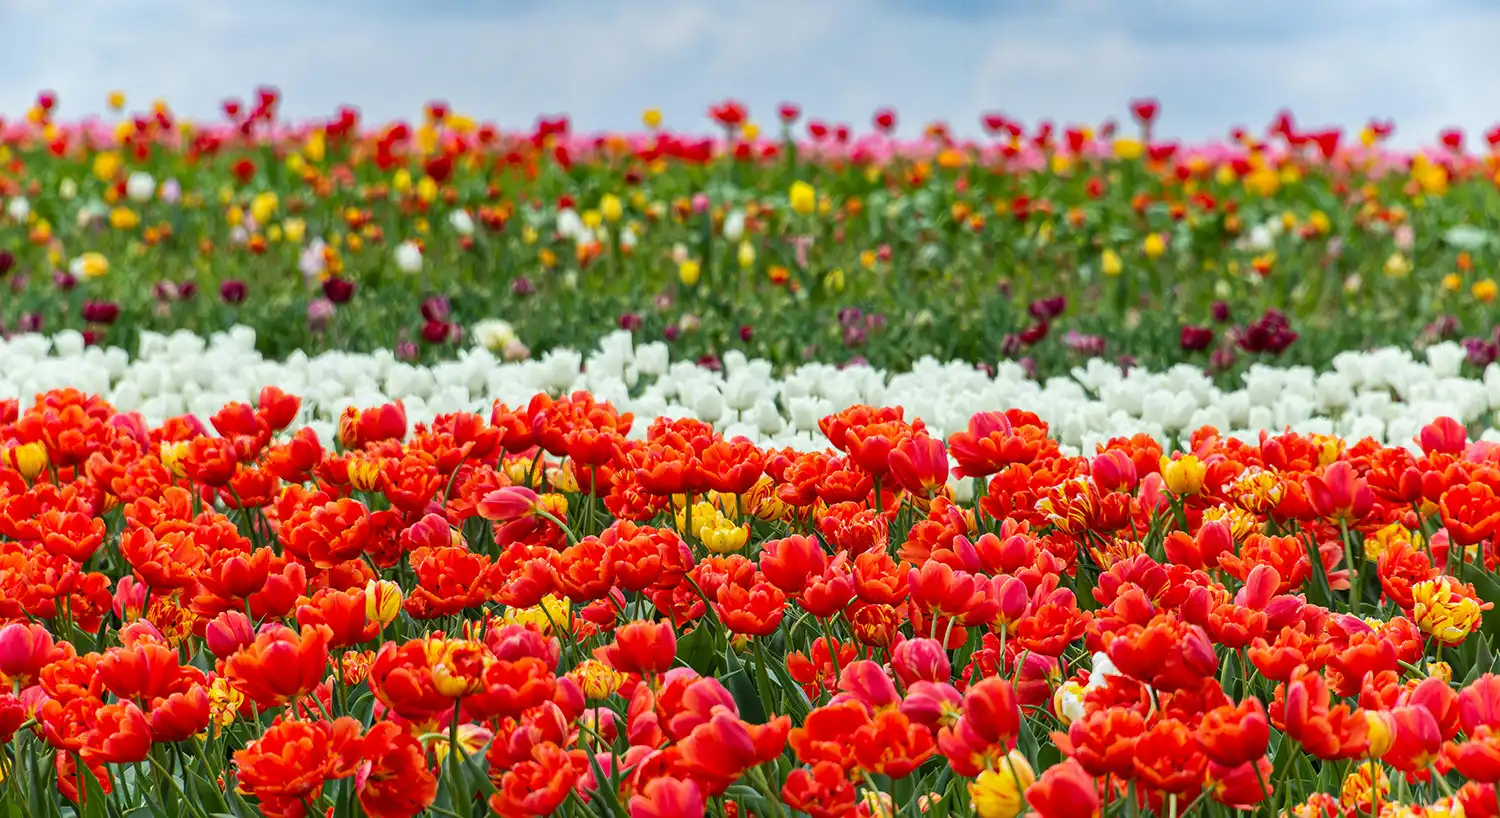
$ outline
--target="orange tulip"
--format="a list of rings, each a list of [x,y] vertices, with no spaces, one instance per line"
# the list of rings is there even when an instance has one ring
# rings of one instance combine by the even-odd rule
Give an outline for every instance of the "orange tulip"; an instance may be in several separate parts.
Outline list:
[[[1097,782],[1074,761],[1068,760],[1046,769],[1038,780],[1025,790],[1025,799],[1039,818],[1096,818],[1100,813],[1101,804]]]
[[[335,648],[346,647],[373,639],[380,631],[380,623],[370,620],[368,616],[365,591],[361,589],[342,591],[326,588],[316,592],[307,603],[298,607],[296,615],[299,626],[304,627],[319,625],[327,627],[331,634],[328,647]]]
[[[632,621],[616,628],[614,642],[598,649],[595,654],[599,659],[618,671],[644,676],[662,673],[671,668],[676,654],[676,635],[669,624],[643,621]]]
[[[408,818],[423,811],[435,801],[438,788],[437,778],[429,766],[421,743],[408,732],[393,722],[380,722],[373,726],[362,741],[362,754],[370,763],[368,773],[362,773],[357,783],[360,805],[371,818]]]
[[[238,650],[226,660],[224,673],[230,684],[262,709],[280,706],[307,694],[316,688],[328,670],[328,653],[331,631],[323,626],[306,626],[299,632],[279,624],[263,628],[257,635],[254,641]]]
[[[133,702],[126,701],[104,705],[97,711],[95,724],[87,738],[82,753],[86,762],[93,764],[106,763],[129,764],[145,760],[152,745],[151,731],[145,715]]]
[[[735,584],[726,584],[718,589],[714,610],[726,627],[733,633],[764,637],[774,633],[780,624],[785,612],[786,598],[780,589],[768,583],[756,583],[750,590]]]
[[[1269,723],[1264,708],[1258,699],[1248,697],[1238,705],[1223,705],[1205,713],[1197,731],[1197,738],[1203,750],[1214,762],[1227,767],[1234,767],[1264,756],[1269,742]]]
[[[343,717],[332,722],[285,720],[274,725],[233,755],[241,792],[256,796],[268,813],[300,806],[301,799],[316,799],[327,780],[345,778],[353,774],[361,759],[360,723],[353,718]]]

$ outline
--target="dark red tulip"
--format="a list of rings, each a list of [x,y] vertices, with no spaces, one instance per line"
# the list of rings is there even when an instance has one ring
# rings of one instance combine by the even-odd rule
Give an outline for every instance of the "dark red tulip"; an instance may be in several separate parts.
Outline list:
[[[1214,335],[1211,328],[1198,326],[1185,326],[1181,328],[1180,339],[1180,347],[1186,351],[1200,351],[1208,348],[1212,342]]]
[[[231,280],[221,283],[219,290],[221,299],[224,303],[234,305],[242,303],[248,295],[248,288],[244,281],[237,280]]]

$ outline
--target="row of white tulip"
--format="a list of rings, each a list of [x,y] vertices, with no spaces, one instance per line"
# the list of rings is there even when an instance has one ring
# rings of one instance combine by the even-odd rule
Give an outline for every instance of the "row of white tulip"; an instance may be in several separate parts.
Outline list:
[[[1069,450],[1088,451],[1108,437],[1145,432],[1167,442],[1207,424],[1235,436],[1290,429],[1407,445],[1420,427],[1440,416],[1454,417],[1489,439],[1500,439],[1493,426],[1500,403],[1500,366],[1492,364],[1480,378],[1462,377],[1463,350],[1454,343],[1432,346],[1419,358],[1398,348],[1338,355],[1321,374],[1309,368],[1252,367],[1238,389],[1224,390],[1194,367],[1125,371],[1098,359],[1062,378],[1031,381],[1017,364],[1001,363],[993,377],[966,363],[924,360],[905,373],[810,363],[778,374],[770,363],[729,352],[721,372],[671,359],[663,343],[636,344],[623,330],[607,337],[594,352],[553,351],[531,361],[504,362],[482,347],[466,351],[454,360],[426,367],[401,362],[388,352],[299,354],[278,362],[256,353],[254,330],[240,326],[205,339],[183,331],[169,336],[145,333],[135,358],[122,349],[86,347],[78,333],[18,336],[0,343],[0,397],[28,401],[48,388],[73,387],[101,395],[121,410],[138,411],[152,424],[181,413],[206,418],[227,402],[252,400],[262,386],[273,385],[304,398],[302,420],[330,440],[339,415],[346,406],[365,407],[400,399],[413,423],[454,411],[487,411],[496,399],[516,407],[542,392],[556,395],[582,389],[640,418],[633,433],[642,435],[650,418],[693,416],[761,444],[805,448],[827,445],[817,429],[818,418],[854,404],[900,406],[943,436],[963,427],[974,412],[1018,407],[1038,413]]]

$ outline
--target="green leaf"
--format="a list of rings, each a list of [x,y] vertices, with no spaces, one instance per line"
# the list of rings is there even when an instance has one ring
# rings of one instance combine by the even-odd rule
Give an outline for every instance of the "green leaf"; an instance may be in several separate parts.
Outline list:
[[[74,769],[82,782],[80,793],[82,800],[81,818],[108,818],[107,800],[99,781],[93,774],[86,763],[78,759]]]
[[[1482,600],[1500,600],[1500,583],[1489,573],[1477,570],[1465,572],[1464,579],[1473,583],[1477,596]],[[1492,638],[1500,637],[1500,606],[1483,612],[1480,632]]]
[[[751,807],[753,812],[758,815],[768,815],[773,814],[770,810],[763,794],[751,787],[741,784],[729,786],[725,793],[728,800],[742,805]]]
[[[218,809],[225,810],[229,808],[223,794],[212,780],[205,775],[197,771],[191,766],[184,764],[188,774],[188,785],[200,804],[214,804]]]
[[[686,664],[701,675],[708,676],[713,673],[716,657],[714,646],[714,634],[711,628],[700,625],[677,640],[677,655]]]
[[[802,723],[812,708],[812,704],[808,699],[804,690],[790,675],[784,661],[769,661],[769,667],[778,685],[782,689],[784,697],[790,706],[791,711],[788,715],[792,716],[794,723]]]
[[[729,671],[722,681],[731,694],[740,710],[741,719],[757,724],[766,722],[765,708],[745,666],[735,654],[732,646],[726,646],[725,663]]]

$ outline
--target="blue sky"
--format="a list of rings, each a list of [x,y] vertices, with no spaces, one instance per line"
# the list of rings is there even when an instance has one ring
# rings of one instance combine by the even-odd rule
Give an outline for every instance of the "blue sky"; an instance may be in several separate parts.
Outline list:
[[[404,2],[400,0],[264,0],[260,2],[0,0],[0,115],[19,115],[41,87],[59,92],[65,116],[102,111],[107,91],[120,88],[140,107],[159,95],[188,116],[214,115],[225,95],[248,96],[257,82],[283,89],[287,114],[325,116],[341,103],[356,104],[372,120],[411,116],[430,98],[445,98],[462,112],[518,128],[541,114],[567,112],[583,130],[633,127],[643,107],[660,107],[669,126],[706,131],[705,107],[729,95],[746,101],[755,120],[770,123],[779,100],[793,100],[814,116],[866,126],[875,107],[893,105],[907,135],[939,117],[972,134],[982,111],[997,110],[1030,121],[1097,122],[1108,116],[1123,117],[1130,98],[1152,94],[1163,100],[1161,134],[1192,140],[1220,137],[1235,123],[1259,128],[1285,105],[1305,124],[1359,127],[1371,115],[1396,118],[1399,144],[1429,144],[1444,125],[1464,126],[1476,144],[1479,132],[1500,119],[1500,66],[1493,54],[1500,37],[1500,3],[1452,0],[1033,0],[618,0],[525,0]]]

